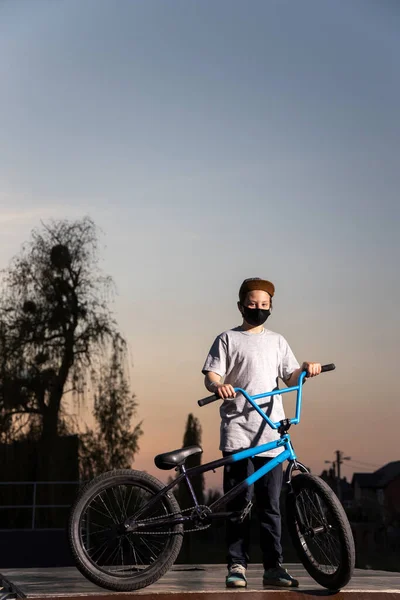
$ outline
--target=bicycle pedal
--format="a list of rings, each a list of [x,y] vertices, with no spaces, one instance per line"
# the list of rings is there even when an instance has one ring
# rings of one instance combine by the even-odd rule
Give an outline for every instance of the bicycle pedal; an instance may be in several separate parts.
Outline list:
[[[251,511],[253,504],[250,500],[239,517],[238,520],[239,523],[242,523],[247,516],[248,516]]]

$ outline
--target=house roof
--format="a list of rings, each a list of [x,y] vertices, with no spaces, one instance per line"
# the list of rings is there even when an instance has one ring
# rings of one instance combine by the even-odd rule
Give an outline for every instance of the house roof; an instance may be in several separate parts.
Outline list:
[[[356,482],[361,488],[384,488],[394,479],[400,475],[400,460],[398,461],[394,461],[389,463],[372,473],[354,473],[352,481],[353,486]]]

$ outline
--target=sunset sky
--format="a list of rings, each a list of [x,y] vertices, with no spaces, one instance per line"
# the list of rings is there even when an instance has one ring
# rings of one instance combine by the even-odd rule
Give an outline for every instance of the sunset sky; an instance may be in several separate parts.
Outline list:
[[[0,6],[0,265],[3,269],[42,220],[91,216],[102,231],[102,269],[113,277],[118,291],[113,307],[120,327],[130,343],[132,386],[137,395],[144,433],[134,467],[154,472],[153,455],[181,446],[185,421],[190,411],[199,417],[203,430],[204,461],[218,457],[219,416],[217,404],[199,409],[195,401],[206,394],[200,369],[211,344],[217,334],[240,323],[236,295],[243,278],[257,276],[271,279],[276,285],[274,311],[267,327],[286,336],[299,361],[335,362],[338,369],[306,384],[302,424],[292,432],[298,457],[319,472],[338,448],[353,458],[343,468],[347,476],[400,458],[398,438],[399,398],[400,120],[400,36],[400,8],[397,2],[364,0],[251,0],[137,0],[114,2],[103,0],[3,0]],[[293,400],[285,396],[288,417],[293,409]],[[210,485],[219,485],[220,474],[209,479]]]

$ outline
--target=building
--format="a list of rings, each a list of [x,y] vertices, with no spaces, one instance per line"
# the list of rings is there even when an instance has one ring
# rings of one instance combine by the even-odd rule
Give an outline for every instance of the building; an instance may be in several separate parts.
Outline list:
[[[354,473],[352,483],[354,494],[354,506],[360,509],[368,519],[378,519],[387,524],[400,520],[400,460],[391,462],[376,471],[372,473]]]

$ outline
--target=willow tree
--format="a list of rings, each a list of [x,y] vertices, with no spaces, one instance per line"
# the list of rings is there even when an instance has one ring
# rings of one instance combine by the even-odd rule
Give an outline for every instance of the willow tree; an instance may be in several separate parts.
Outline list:
[[[141,423],[132,426],[132,420],[136,413],[137,403],[135,396],[131,391],[124,366],[125,344],[118,336],[114,341],[109,361],[101,365],[94,395],[93,414],[95,421],[95,426],[87,429],[86,433],[81,436],[81,472],[82,478],[87,479],[111,469],[127,468],[131,467],[135,455],[138,450],[138,440],[142,434]]]

